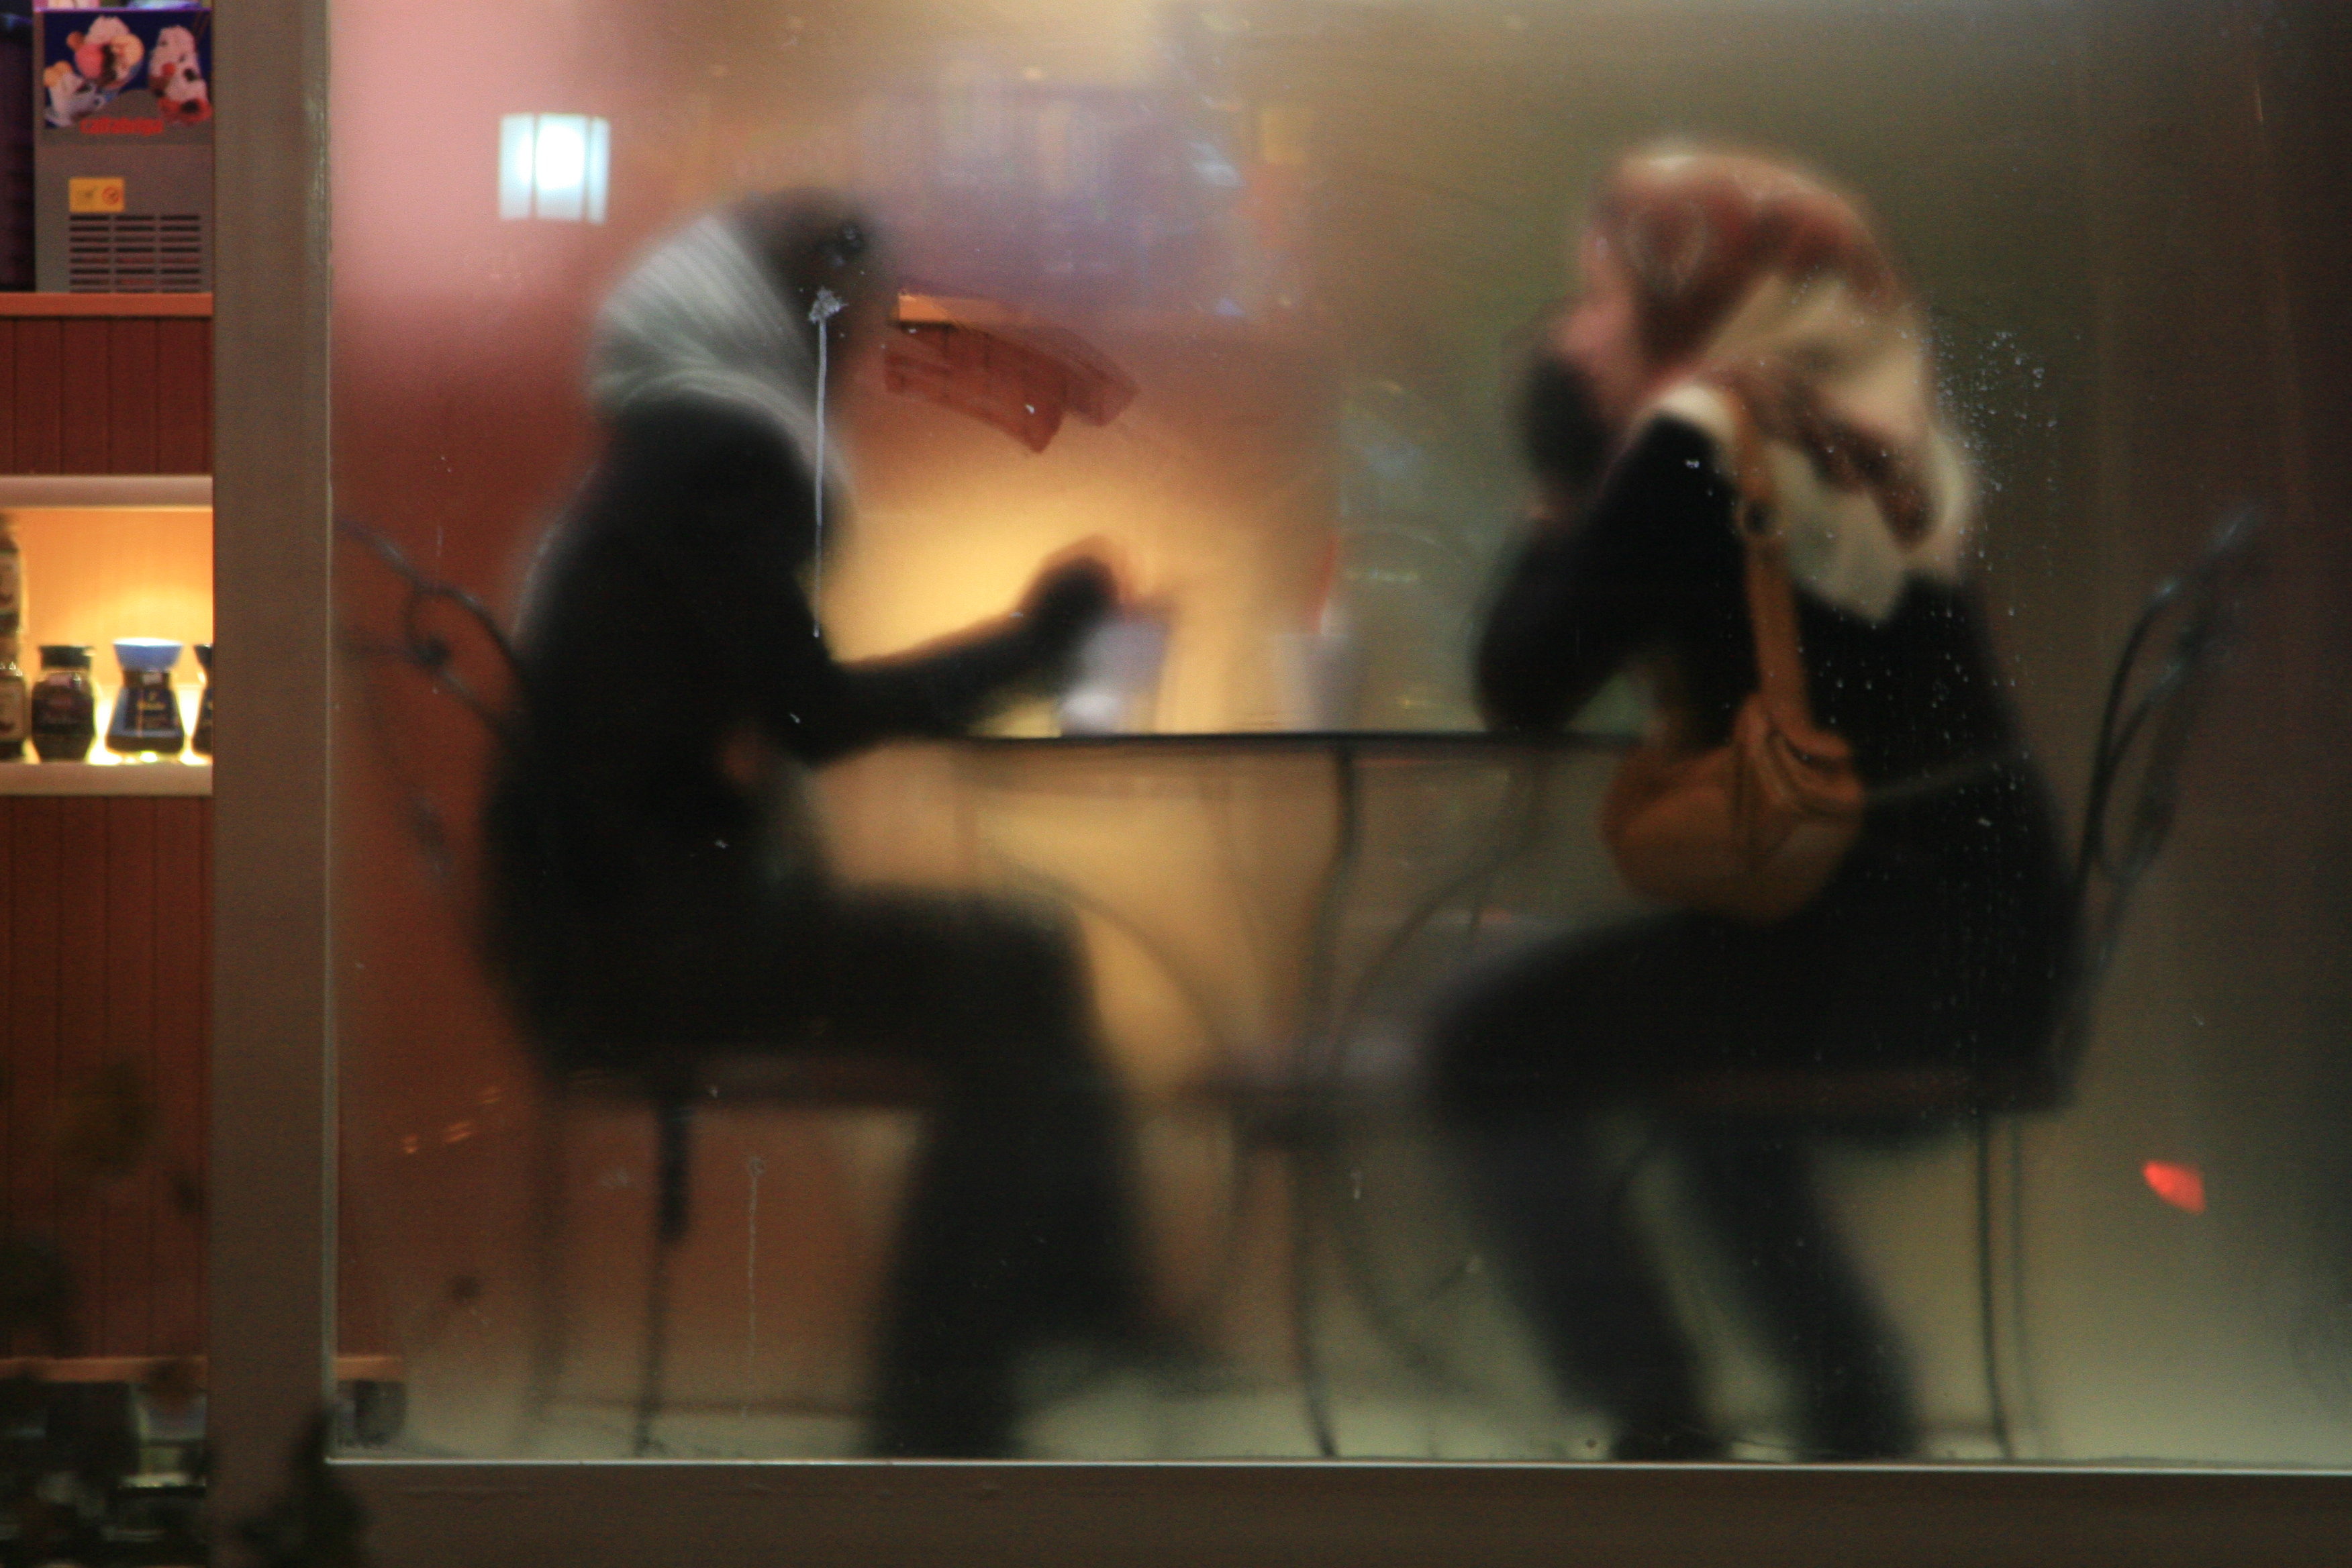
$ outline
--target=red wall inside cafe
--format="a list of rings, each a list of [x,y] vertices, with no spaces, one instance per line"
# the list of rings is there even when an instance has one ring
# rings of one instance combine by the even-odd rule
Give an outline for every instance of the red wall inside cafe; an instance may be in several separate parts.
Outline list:
[[[453,0],[378,3],[336,10],[334,405],[336,500],[340,513],[388,534],[431,574],[478,592],[508,613],[529,546],[594,453],[580,379],[591,318],[606,289],[649,238],[740,186],[819,182],[835,152],[822,135],[780,136],[719,73],[730,56],[709,41],[783,18],[734,0],[525,0],[494,13],[498,34],[528,45],[453,47],[494,15]],[[481,971],[473,933],[474,823],[488,749],[480,725],[413,676],[346,659],[338,797],[345,1258],[341,1298],[347,1350],[418,1348],[446,1324],[528,1312],[509,1287],[528,1216],[536,1098],[530,1065]],[[495,212],[499,117],[524,111],[598,113],[612,121],[612,206],[608,223],[501,222]],[[1228,395],[1184,402],[1169,430],[1176,449],[1243,448],[1252,477],[1291,460],[1291,426],[1260,410],[1309,406],[1260,364],[1257,404]],[[890,469],[886,447],[937,437],[987,450],[995,465],[1029,455],[944,411],[893,399],[859,414],[858,450],[874,474]],[[361,550],[341,553],[339,600],[345,635],[386,636],[400,610],[396,582]],[[436,875],[411,826],[415,798],[430,798],[455,839],[451,870]],[[860,71],[919,73],[926,43],[908,11],[905,47],[860,58]],[[836,126],[847,112],[799,96],[787,108]],[[811,29],[851,6],[825,0],[804,9]],[[1094,432],[1072,433],[1056,455],[1068,463]],[[1258,541],[1235,539],[1235,559],[1255,560]],[[811,77],[811,92],[851,89]]]
[[[335,18],[333,381],[337,512],[392,537],[428,573],[481,593],[507,615],[529,543],[593,451],[580,374],[593,310],[629,257],[688,205],[647,148],[653,122],[648,51],[687,17],[612,0],[528,1],[490,12],[454,0],[340,6]],[[522,1310],[507,1289],[536,1098],[528,1065],[479,966],[472,938],[473,834],[488,740],[476,720],[405,672],[344,658],[338,802],[344,1132],[343,1346],[351,1350],[401,1349],[421,1315],[488,1287],[478,1310],[495,1316]],[[499,119],[524,111],[603,114],[614,123],[614,199],[608,223],[500,222],[496,211]],[[346,637],[387,635],[401,602],[393,577],[366,552],[345,546],[337,559],[339,607]],[[456,839],[454,868],[436,876],[412,826],[411,790],[435,803]]]

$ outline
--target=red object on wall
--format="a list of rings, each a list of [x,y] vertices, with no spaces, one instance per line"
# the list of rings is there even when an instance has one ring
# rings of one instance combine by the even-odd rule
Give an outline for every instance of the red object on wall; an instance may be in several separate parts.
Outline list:
[[[1034,321],[990,301],[902,294],[885,351],[885,380],[889,392],[939,403],[1003,430],[1034,451],[1043,451],[1058,431],[1066,413],[1097,425],[1108,424],[1131,402],[1138,389],[1120,369],[1082,339],[1056,326]]]
[[[0,1118],[0,1231],[10,1243],[56,1248],[69,1285],[64,1335],[21,1324],[8,1350],[20,1355],[191,1355],[205,1350],[205,1218],[210,984],[211,804],[208,798],[69,798],[0,797],[0,1060],[6,1068]]]
[[[50,315],[0,314],[0,474],[189,474],[211,470],[211,320],[200,316]]]
[[[2143,1166],[2143,1177],[2151,1191],[2165,1203],[2187,1213],[2200,1214],[2205,1211],[2206,1200],[2204,1183],[2200,1169],[2197,1165],[2151,1160]]]

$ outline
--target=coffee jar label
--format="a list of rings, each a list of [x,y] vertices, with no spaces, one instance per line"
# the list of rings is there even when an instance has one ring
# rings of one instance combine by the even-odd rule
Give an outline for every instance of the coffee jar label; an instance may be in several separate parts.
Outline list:
[[[90,730],[94,721],[94,704],[88,694],[70,686],[46,682],[36,685],[30,698],[31,724],[39,731],[64,732]]]
[[[26,689],[20,680],[0,680],[0,742],[23,741],[28,733],[28,709]]]
[[[169,689],[140,688],[132,693],[131,729],[136,735],[159,737],[177,733],[178,710],[173,696]]]

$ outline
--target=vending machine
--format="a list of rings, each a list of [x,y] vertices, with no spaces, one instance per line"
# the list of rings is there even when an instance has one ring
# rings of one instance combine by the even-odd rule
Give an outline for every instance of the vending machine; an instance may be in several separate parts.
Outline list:
[[[37,13],[33,94],[36,287],[42,290],[80,292],[201,292],[212,288],[214,234],[210,10],[201,5],[94,9],[42,9]]]

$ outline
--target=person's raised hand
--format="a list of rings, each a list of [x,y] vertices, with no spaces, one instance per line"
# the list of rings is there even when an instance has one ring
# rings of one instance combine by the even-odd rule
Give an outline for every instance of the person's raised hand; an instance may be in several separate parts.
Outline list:
[[[1119,606],[1125,597],[1118,576],[1101,542],[1089,541],[1057,552],[1041,566],[1016,610],[1027,635],[1051,658],[1064,658],[1093,627]]]

